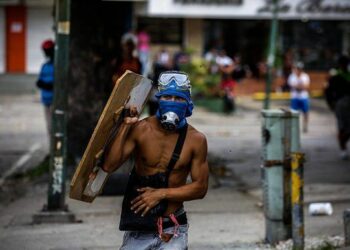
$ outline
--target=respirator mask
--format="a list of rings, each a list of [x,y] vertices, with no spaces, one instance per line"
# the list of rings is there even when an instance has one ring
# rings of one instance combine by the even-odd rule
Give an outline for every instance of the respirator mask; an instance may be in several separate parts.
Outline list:
[[[187,74],[181,72],[173,71],[168,71],[161,74],[158,81],[158,86],[159,92],[155,95],[159,99],[159,108],[156,115],[160,122],[163,128],[167,130],[172,131],[179,129],[185,126],[187,123],[186,117],[191,116],[193,108],[193,104],[191,100],[191,89],[190,82],[188,78]],[[163,96],[174,96],[179,97],[183,99],[183,101],[169,100],[162,100],[161,97]]]

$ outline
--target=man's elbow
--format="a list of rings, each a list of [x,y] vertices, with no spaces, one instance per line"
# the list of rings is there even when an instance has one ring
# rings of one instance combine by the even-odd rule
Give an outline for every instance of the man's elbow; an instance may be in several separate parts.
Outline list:
[[[102,168],[105,172],[109,173],[109,174],[113,172],[118,168],[119,164],[118,162],[109,162],[107,161],[102,167]]]
[[[112,165],[105,164],[102,166],[102,170],[110,174],[111,173],[114,171],[111,166]]]
[[[203,199],[206,195],[208,190],[208,186],[207,184],[203,184],[203,186],[202,184],[198,193],[198,199]]]

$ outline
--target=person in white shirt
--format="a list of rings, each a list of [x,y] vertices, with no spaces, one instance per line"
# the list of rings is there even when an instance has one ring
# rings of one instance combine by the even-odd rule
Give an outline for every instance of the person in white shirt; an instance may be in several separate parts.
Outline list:
[[[308,128],[308,124],[309,102],[309,95],[308,91],[310,84],[310,79],[307,73],[303,71],[304,66],[302,62],[299,62],[294,65],[292,72],[288,78],[288,84],[291,90],[291,109],[303,112],[303,132],[307,132]]]

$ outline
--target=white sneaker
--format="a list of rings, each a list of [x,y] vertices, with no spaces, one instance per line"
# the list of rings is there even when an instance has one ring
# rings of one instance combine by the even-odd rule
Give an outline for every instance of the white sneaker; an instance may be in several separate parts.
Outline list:
[[[347,151],[346,150],[342,150],[340,154],[340,158],[345,161],[345,160],[349,160],[350,158],[350,157]]]

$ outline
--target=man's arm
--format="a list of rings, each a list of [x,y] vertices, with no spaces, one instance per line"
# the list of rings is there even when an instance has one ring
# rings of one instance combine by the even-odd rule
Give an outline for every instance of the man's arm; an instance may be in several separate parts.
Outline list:
[[[105,159],[102,167],[94,167],[92,171],[89,175],[89,180],[84,190],[84,194],[88,196],[95,197],[101,189],[102,186],[106,179],[109,175],[111,173],[121,166],[122,163],[129,157],[135,146],[135,144],[132,131],[129,132],[133,124],[137,123],[138,119],[137,117],[125,117],[123,122],[120,126],[117,134],[113,141],[111,147],[107,148]]]
[[[45,82],[40,79],[38,80],[37,80],[36,84],[38,88],[45,90],[52,91],[53,89],[53,84],[52,82],[48,83]]]
[[[128,131],[138,122],[138,118],[133,116],[136,115],[135,111],[131,111],[130,117],[125,117],[123,123],[121,124],[118,132],[106,155],[106,157],[102,169],[107,172],[110,173],[114,171],[120,167],[131,154],[135,147],[135,140],[133,131]]]
[[[192,200],[199,199],[203,198],[207,192],[208,186],[208,180],[209,172],[207,160],[207,142],[205,136],[201,134],[198,134],[198,138],[196,141],[196,145],[200,145],[195,149],[193,156],[191,168],[191,174],[192,182],[179,187],[173,188],[168,188],[156,189],[148,187],[142,188],[138,190],[141,194],[132,201],[132,205],[131,209],[137,213],[142,211],[142,216],[146,214],[149,210],[158,204],[162,199],[166,199],[170,201],[176,201],[180,202]]]
[[[198,199],[202,199],[206,195],[208,187],[208,183],[209,171],[207,159],[207,143],[206,139],[203,134],[199,134],[201,135],[197,143],[200,145],[196,150],[193,157],[192,161],[191,170],[191,176],[192,182],[183,186],[176,188],[169,188],[162,190],[165,194],[164,198],[171,201],[176,201],[180,202]]]

